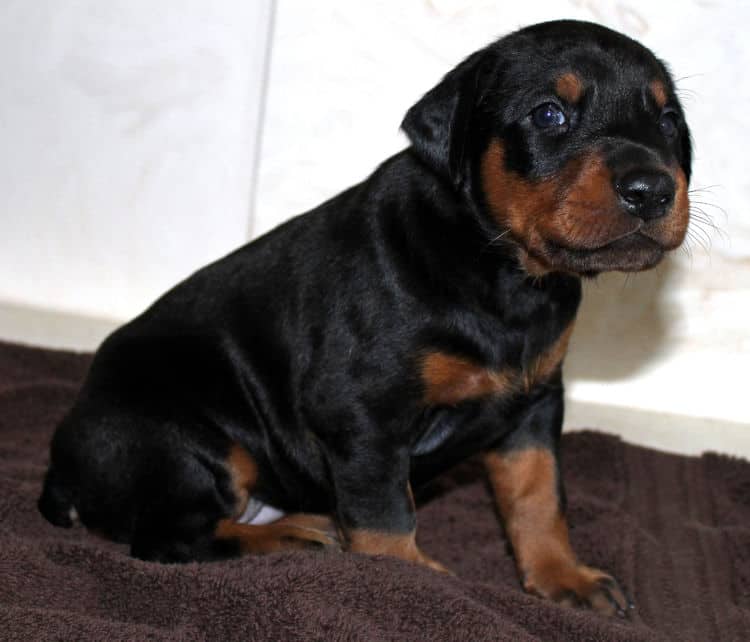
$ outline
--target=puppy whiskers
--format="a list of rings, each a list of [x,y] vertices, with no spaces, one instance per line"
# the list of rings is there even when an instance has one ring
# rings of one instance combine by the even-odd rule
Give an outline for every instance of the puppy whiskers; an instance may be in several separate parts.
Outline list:
[[[498,243],[496,242],[504,238],[511,230],[512,229],[508,228],[488,242],[488,245],[493,245]]]

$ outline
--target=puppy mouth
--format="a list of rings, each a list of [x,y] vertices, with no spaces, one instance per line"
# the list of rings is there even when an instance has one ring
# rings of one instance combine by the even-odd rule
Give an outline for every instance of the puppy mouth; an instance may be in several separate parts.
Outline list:
[[[667,250],[660,242],[642,231],[643,226],[639,225],[635,230],[608,241],[603,245],[592,248],[578,248],[566,246],[549,240],[545,243],[546,259],[553,265],[562,266],[574,272],[585,275],[608,271],[634,272],[652,268],[660,262]]]

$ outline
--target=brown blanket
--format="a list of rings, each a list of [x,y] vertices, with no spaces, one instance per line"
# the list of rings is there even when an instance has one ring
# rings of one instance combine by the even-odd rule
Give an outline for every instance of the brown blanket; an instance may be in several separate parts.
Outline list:
[[[588,432],[567,435],[562,446],[573,544],[582,559],[615,573],[638,606],[630,621],[609,620],[589,612],[566,609],[522,593],[489,494],[476,463],[469,462],[422,493],[418,537],[425,551],[456,571],[457,577],[444,576],[397,560],[330,553],[288,553],[209,564],[162,565],[130,559],[125,547],[100,540],[79,527],[68,530],[53,528],[40,517],[35,505],[47,459],[47,448],[53,427],[72,399],[89,362],[88,356],[0,344],[0,640],[92,639],[106,640],[394,640],[398,641],[479,640],[689,640],[693,641],[750,640],[750,463],[722,456],[678,457],[628,445],[610,436]]]

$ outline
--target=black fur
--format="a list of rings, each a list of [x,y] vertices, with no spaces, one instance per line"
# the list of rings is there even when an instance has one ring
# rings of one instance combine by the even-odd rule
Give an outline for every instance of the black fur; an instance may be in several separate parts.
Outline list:
[[[131,544],[133,554],[148,559],[208,559],[221,553],[211,535],[217,520],[231,514],[235,500],[225,463],[232,443],[240,443],[257,461],[260,479],[252,495],[283,510],[334,514],[341,528],[404,532],[414,529],[415,515],[406,491],[408,481],[418,485],[471,454],[490,448],[544,447],[555,450],[562,424],[562,381],[560,373],[532,389],[507,396],[471,399],[453,406],[425,405],[419,361],[429,350],[458,355],[491,368],[524,370],[574,320],[581,296],[580,276],[563,270],[531,278],[519,263],[517,238],[493,242],[503,231],[488,209],[479,174],[480,158],[493,138],[504,142],[506,169],[532,183],[556,173],[576,154],[597,145],[636,164],[646,157],[680,165],[689,177],[690,143],[682,112],[662,63],[636,42],[596,25],[566,21],[533,26],[502,39],[469,57],[407,112],[403,125],[412,146],[386,161],[363,182],[201,270],[163,296],[144,313],[111,335],[99,349],[77,402],[56,432],[40,509],[53,524],[69,526],[68,511],[74,506],[84,525]],[[528,114],[551,97],[554,78],[567,69],[575,69],[592,87],[569,112],[570,130],[557,136],[535,129]],[[679,136],[673,143],[658,136],[659,111],[641,91],[656,74],[667,78],[670,106],[678,116]]]

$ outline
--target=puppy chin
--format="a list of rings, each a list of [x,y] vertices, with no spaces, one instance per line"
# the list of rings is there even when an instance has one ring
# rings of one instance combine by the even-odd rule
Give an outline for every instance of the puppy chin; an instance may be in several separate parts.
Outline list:
[[[610,271],[635,272],[654,268],[662,259],[666,252],[665,248],[656,241],[639,233],[635,233],[594,249],[576,249],[550,243],[546,243],[546,262],[555,270],[570,272],[583,276],[594,276],[600,273]]]

